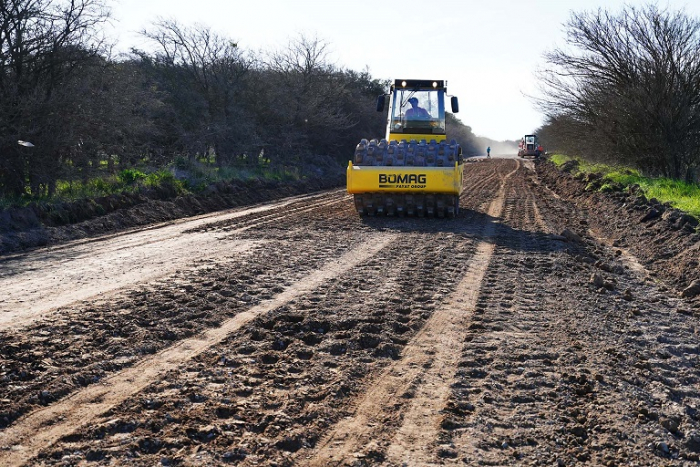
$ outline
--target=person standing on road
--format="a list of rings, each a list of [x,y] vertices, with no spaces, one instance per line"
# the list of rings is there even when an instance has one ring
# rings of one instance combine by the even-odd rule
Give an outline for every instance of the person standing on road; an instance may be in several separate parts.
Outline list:
[[[487,158],[490,158],[490,154],[491,150],[490,145],[489,148],[488,146],[486,150],[487,154]]]

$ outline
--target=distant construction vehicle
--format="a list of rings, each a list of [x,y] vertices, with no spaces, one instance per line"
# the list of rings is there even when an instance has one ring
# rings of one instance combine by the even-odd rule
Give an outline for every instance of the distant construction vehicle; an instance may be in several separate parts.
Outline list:
[[[463,169],[463,158],[461,146],[454,140],[447,141],[446,131],[445,102],[447,95],[446,82],[441,80],[395,80],[388,94],[379,96],[377,103],[377,111],[384,111],[387,96],[389,108],[385,139],[363,139],[356,147],[354,157],[347,167],[347,192],[354,195],[354,203],[359,215],[395,215],[453,217],[459,213],[459,196],[462,191]],[[451,95],[450,106],[452,113],[457,113],[459,109],[457,97]]]
[[[539,143],[537,135],[531,134],[533,135],[525,135],[521,140],[518,147],[518,157],[522,157],[524,158],[528,156],[538,158],[543,152],[542,146]]]

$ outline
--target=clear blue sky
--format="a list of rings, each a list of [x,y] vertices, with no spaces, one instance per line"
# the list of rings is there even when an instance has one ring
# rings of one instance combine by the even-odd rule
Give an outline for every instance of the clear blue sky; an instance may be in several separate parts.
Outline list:
[[[618,13],[623,4],[642,6],[651,3],[643,0],[504,0],[472,1],[468,0],[418,1],[354,0],[350,2],[327,0],[203,0],[183,2],[168,0],[114,0],[111,6],[119,49],[126,50],[131,46],[144,47],[143,40],[136,33],[159,19],[173,19],[183,25],[202,24],[235,41],[245,50],[268,52],[285,49],[290,40],[302,35],[328,43],[328,61],[338,66],[359,71],[366,69],[376,78],[387,79],[406,78],[447,79],[449,93],[460,98],[460,112],[457,116],[478,135],[497,140],[514,140],[543,124],[543,117],[525,95],[537,94],[535,70],[543,65],[543,53],[564,44],[564,24],[573,12],[596,10],[600,7]],[[700,19],[700,1],[671,0],[657,3],[659,7],[685,11],[690,15]]]

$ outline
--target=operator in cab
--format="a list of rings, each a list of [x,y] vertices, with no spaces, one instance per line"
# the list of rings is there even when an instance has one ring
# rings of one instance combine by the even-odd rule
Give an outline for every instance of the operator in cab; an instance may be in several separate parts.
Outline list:
[[[407,110],[405,115],[407,119],[416,120],[423,120],[430,119],[431,117],[427,110],[423,108],[418,105],[418,100],[416,97],[412,97],[407,101],[411,106],[411,108]]]

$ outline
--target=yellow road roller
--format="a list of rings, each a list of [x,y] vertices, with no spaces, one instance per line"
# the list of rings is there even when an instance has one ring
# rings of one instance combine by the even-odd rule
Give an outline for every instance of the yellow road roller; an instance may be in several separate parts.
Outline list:
[[[385,139],[361,140],[347,169],[347,191],[354,196],[354,202],[357,212],[362,216],[389,215],[428,216],[453,218],[459,211],[459,196],[462,191],[463,167],[463,157],[461,148],[455,140],[447,140],[445,125],[446,100],[449,96],[451,112],[458,113],[458,97],[447,95],[446,82],[441,80],[408,80],[395,80],[388,94],[379,96],[377,102],[377,111],[383,112],[388,101],[388,115]]]

